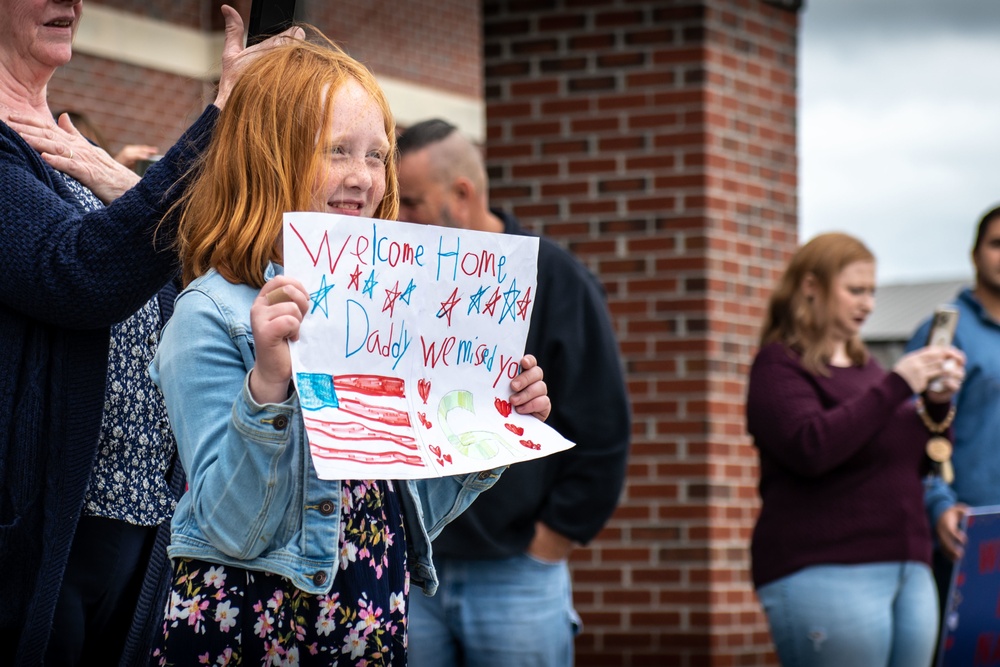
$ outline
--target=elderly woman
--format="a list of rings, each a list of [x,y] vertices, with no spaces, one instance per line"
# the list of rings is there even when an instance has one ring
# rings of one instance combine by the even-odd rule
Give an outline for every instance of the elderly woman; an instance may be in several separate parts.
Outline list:
[[[162,544],[154,548],[155,530],[171,515],[176,497],[167,480],[176,453],[160,395],[146,373],[162,320],[157,294],[178,270],[175,254],[170,250],[175,224],[159,222],[182,188],[173,188],[206,145],[246,55],[272,47],[267,43],[243,51],[243,23],[233,8],[223,7],[227,27],[218,97],[167,154],[142,179],[82,137],[64,117],[56,126],[47,103],[47,85],[56,68],[69,62],[82,8],[81,0],[0,0],[0,164],[0,252],[5,262],[5,277],[0,283],[0,491],[0,641],[4,655],[19,665],[97,663],[132,663],[139,659],[121,651],[131,624],[130,650],[147,650],[161,604],[145,597],[161,590],[165,565]],[[145,578],[144,603],[137,611],[138,589]],[[146,574],[147,560],[164,570]]]

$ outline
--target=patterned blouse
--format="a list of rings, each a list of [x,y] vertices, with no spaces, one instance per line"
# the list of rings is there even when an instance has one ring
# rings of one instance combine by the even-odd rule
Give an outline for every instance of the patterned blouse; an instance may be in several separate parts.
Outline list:
[[[106,394],[97,457],[85,499],[84,514],[122,520],[135,525],[157,526],[172,515],[176,501],[168,486],[167,473],[176,448],[162,396],[148,374],[148,366],[156,352],[160,325],[159,300],[154,296],[131,317],[111,327]],[[99,210],[103,205],[90,190],[68,175],[61,174],[85,211]]]

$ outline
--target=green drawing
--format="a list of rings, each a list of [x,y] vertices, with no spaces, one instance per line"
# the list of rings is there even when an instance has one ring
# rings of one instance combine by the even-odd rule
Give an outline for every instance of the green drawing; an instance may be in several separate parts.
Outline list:
[[[454,434],[448,425],[448,414],[455,409],[461,409],[470,413],[475,414],[472,392],[464,390],[452,390],[440,399],[438,412],[439,426],[444,432],[448,440],[461,455],[478,460],[485,460],[495,457],[499,452],[501,446],[516,456],[516,451],[496,432],[478,430],[474,431],[468,431],[458,435]]]

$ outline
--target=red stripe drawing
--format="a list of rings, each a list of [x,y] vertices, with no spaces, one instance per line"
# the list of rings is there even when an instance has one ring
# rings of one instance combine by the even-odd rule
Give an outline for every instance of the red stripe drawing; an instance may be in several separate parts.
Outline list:
[[[305,410],[303,416],[308,432],[311,450],[316,457],[325,460],[374,465],[400,464],[421,468],[427,465],[420,452],[409,416],[405,393],[405,383],[401,378],[372,375],[346,375],[321,377],[311,374],[299,376],[300,386],[305,380],[328,392],[332,383],[334,396],[326,396],[323,418],[311,416],[309,410]]]

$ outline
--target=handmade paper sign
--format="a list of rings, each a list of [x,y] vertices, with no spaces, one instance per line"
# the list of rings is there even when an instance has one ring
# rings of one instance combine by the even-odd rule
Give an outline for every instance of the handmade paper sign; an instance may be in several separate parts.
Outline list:
[[[548,455],[574,445],[536,418],[520,415],[511,409],[509,381],[518,374],[536,291],[538,238],[481,232],[320,213],[285,213],[283,237],[285,273],[300,280],[311,296],[298,341],[290,344],[293,372],[317,474],[324,479],[417,479],[480,471]]]
[[[944,622],[939,638],[936,667],[958,667],[1000,665],[1000,506],[970,507],[962,521],[962,528],[967,537],[962,556],[954,565],[952,577],[944,608]]]

